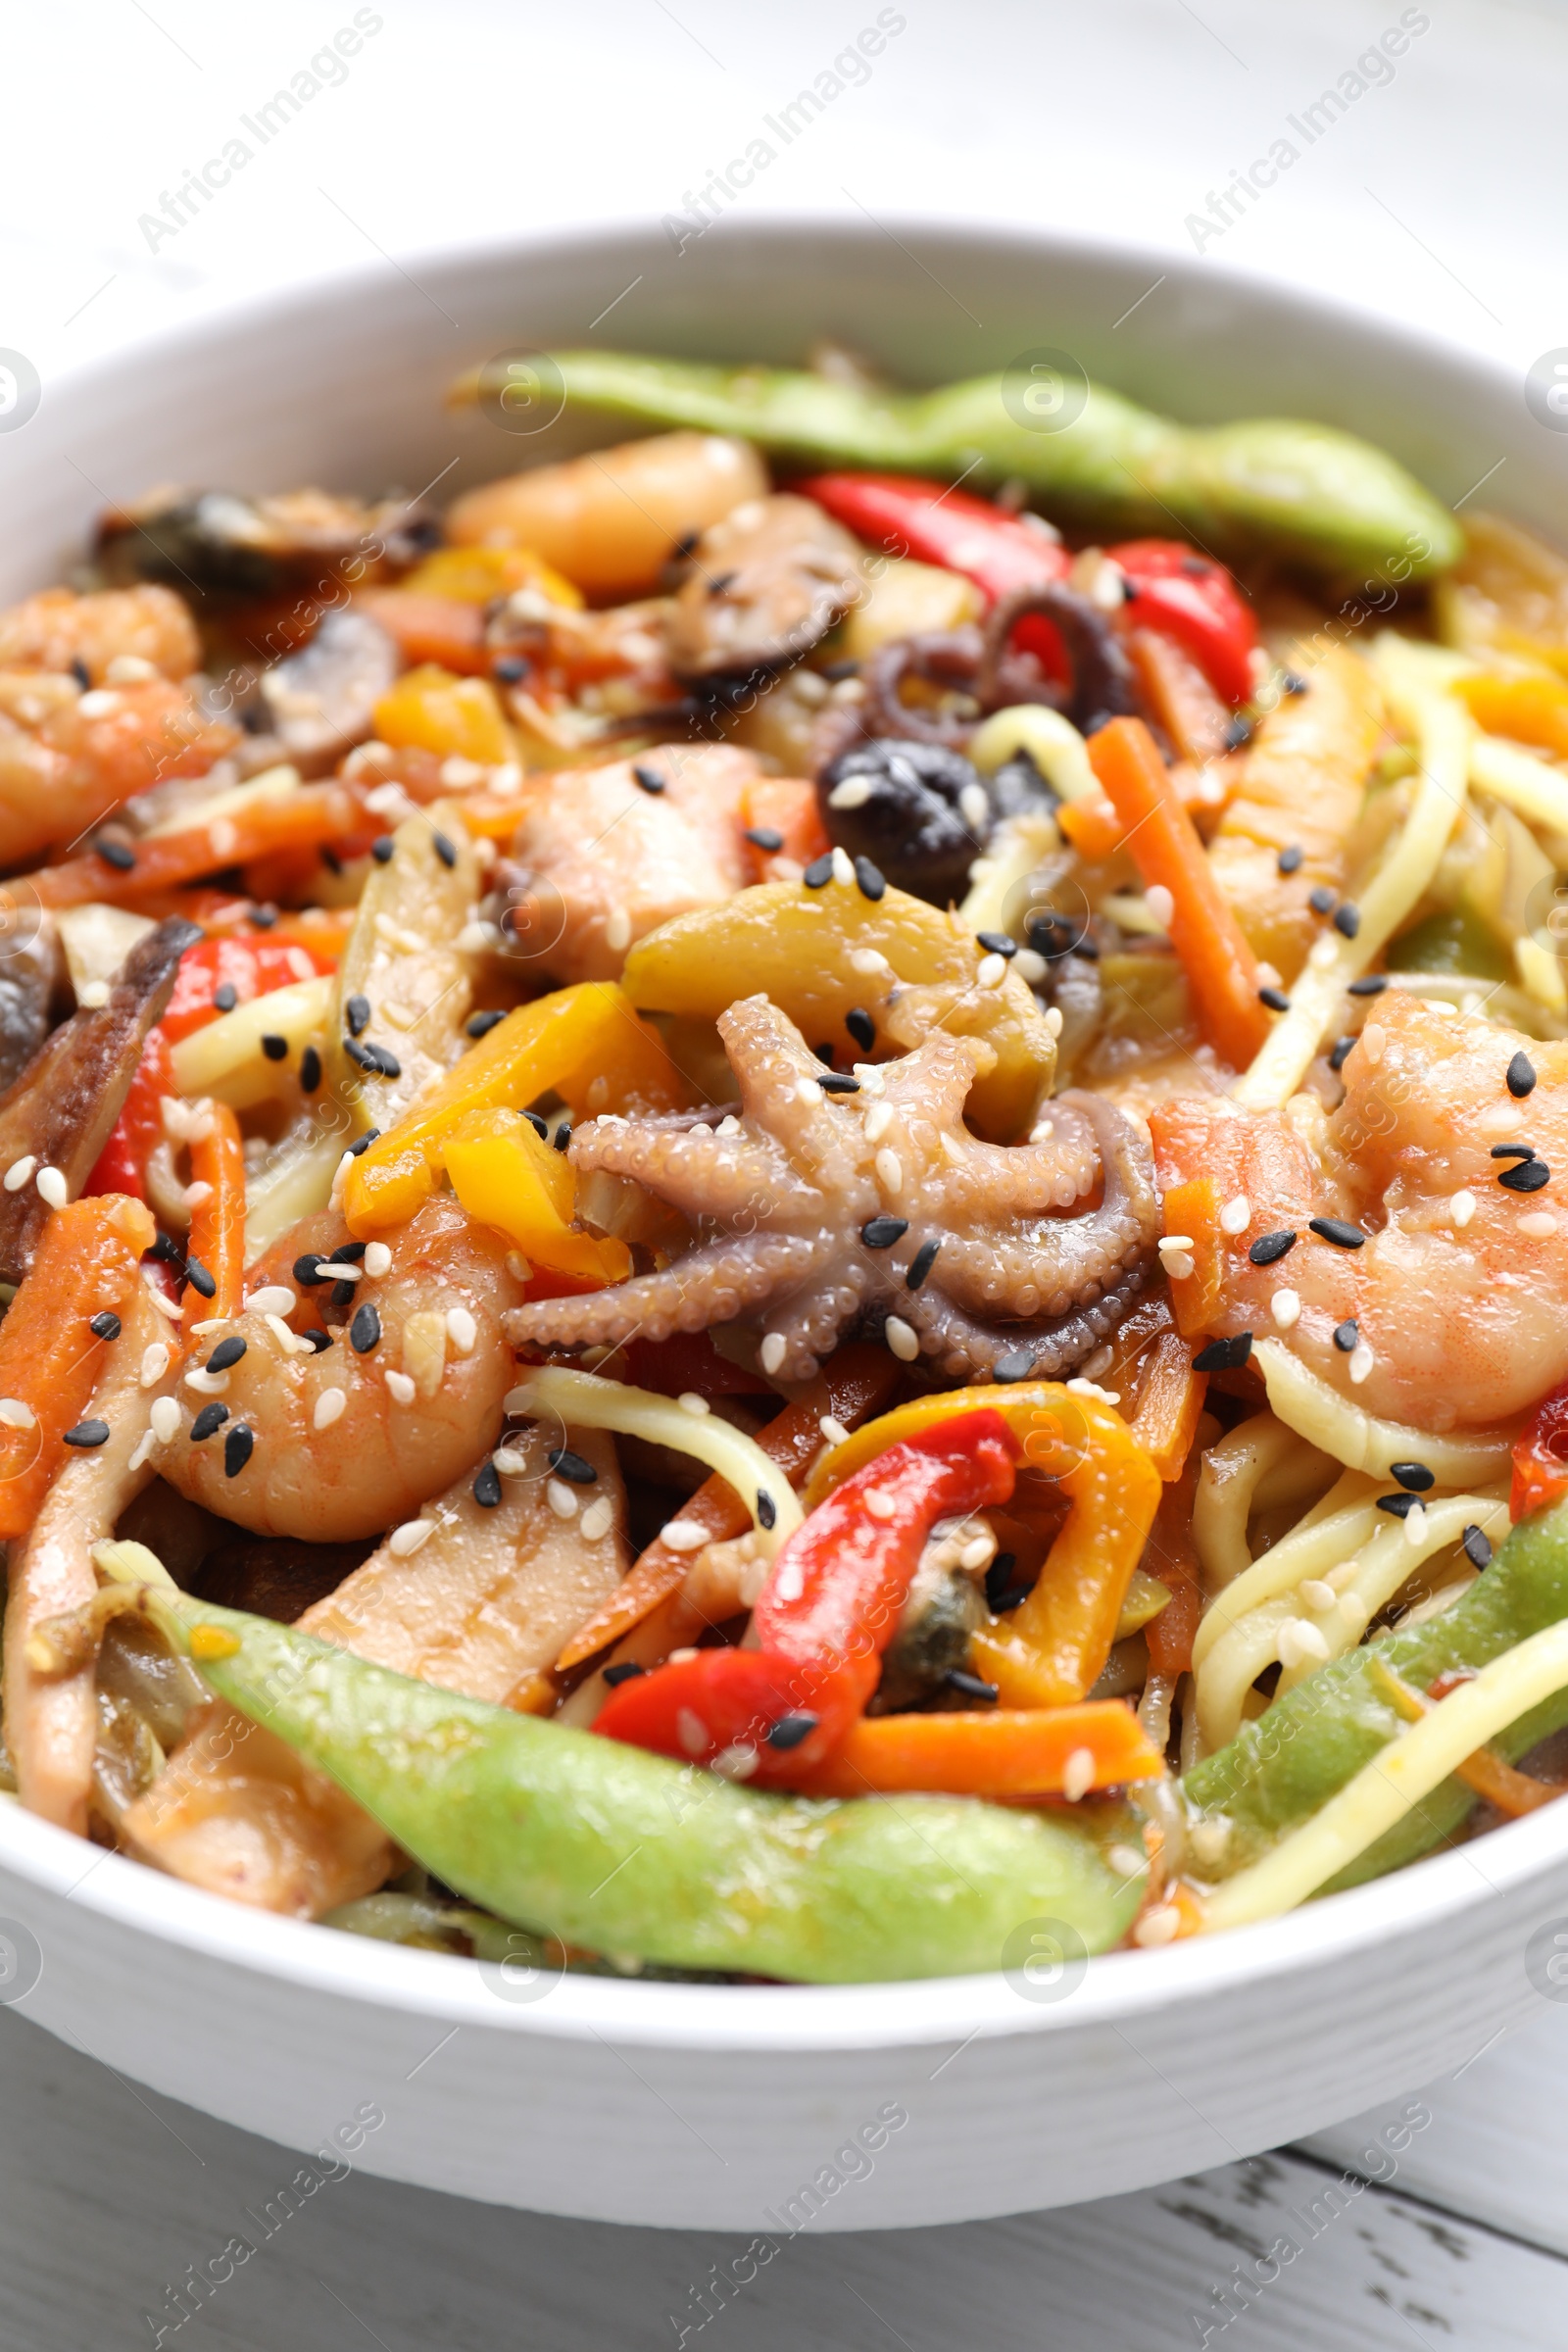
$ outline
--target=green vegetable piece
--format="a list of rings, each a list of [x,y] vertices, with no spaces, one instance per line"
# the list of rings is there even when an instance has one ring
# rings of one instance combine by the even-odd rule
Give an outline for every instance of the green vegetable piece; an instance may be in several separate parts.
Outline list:
[[[1227,1874],[1253,1860],[1314,1813],[1405,1726],[1378,1690],[1375,1658],[1419,1692],[1445,1672],[1480,1668],[1529,1636],[1568,1615],[1568,1502],[1520,1522],[1471,1588],[1444,1613],[1402,1633],[1397,1630],[1320,1667],[1243,1729],[1229,1744],[1186,1774],[1182,1792],[1198,1814],[1224,1814],[1235,1827],[1224,1863]],[[1452,1777],[1427,1796],[1324,1891],[1383,1875],[1425,1852],[1457,1830],[1477,1800],[1473,1789]],[[1493,1743],[1511,1762],[1568,1720],[1567,1690],[1543,1702]]]
[[[1207,428],[1183,427],[1097,385],[1088,385],[1081,410],[1054,430],[1033,422],[1006,373],[978,377],[923,393],[868,391],[798,370],[717,367],[608,352],[555,353],[568,408],[603,411],[637,422],[742,436],[789,458],[830,466],[884,469],[961,478],[971,490],[1018,477],[1065,518],[1134,532],[1168,533],[1172,519],[1201,544],[1238,554],[1261,547],[1345,583],[1384,572],[1398,583],[1446,570],[1463,552],[1463,534],[1454,516],[1387,453],[1328,425],[1290,419],[1244,420]]]
[[[1494,983],[1512,979],[1513,969],[1489,925],[1471,909],[1461,908],[1430,915],[1390,943],[1385,959],[1389,969],[1453,977],[1469,976]]]
[[[760,1792],[596,1735],[500,1708],[385,1670],[280,1624],[151,1587],[146,1605],[182,1648],[200,1626],[236,1640],[232,1655],[196,1659],[212,1689],[330,1775],[417,1861],[486,1913],[567,1942],[674,1965],[822,1983],[873,1981],[998,1970],[1013,1933],[1043,1919],[1068,1924],[1091,1953],[1116,1943],[1133,1920],[1143,1886],[1110,1870],[1089,1827],[1029,1811],[947,1798],[813,1800]]]

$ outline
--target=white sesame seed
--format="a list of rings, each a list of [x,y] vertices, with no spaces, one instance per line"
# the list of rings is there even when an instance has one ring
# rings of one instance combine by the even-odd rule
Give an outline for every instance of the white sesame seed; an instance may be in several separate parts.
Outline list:
[[[46,1165],[38,1170],[35,1180],[35,1188],[40,1198],[53,1209],[61,1209],[66,1205],[69,1198],[67,1180],[63,1172],[56,1167]]]
[[[1215,1867],[1222,1861],[1231,1838],[1231,1822],[1225,1815],[1215,1815],[1192,1824],[1188,1831],[1188,1843],[1197,1861],[1202,1866]]]
[[[668,1521],[661,1532],[660,1541],[669,1549],[678,1553],[687,1553],[699,1550],[711,1540],[710,1531],[695,1520],[678,1518]]]
[[[92,689],[80,696],[76,709],[80,715],[90,720],[111,715],[122,708],[122,697],[111,689]]]
[[[739,1742],[726,1746],[711,1759],[710,1769],[716,1774],[732,1781],[743,1781],[753,1776],[758,1768],[759,1757],[757,1748],[749,1743]]]
[[[787,1342],[781,1333],[773,1332],[765,1335],[760,1344],[759,1360],[764,1373],[771,1375],[776,1374],[784,1362],[787,1351]]]
[[[862,1498],[866,1511],[875,1519],[884,1523],[892,1520],[896,1515],[898,1506],[895,1498],[884,1490],[873,1488],[865,1492]]]
[[[1047,966],[1045,957],[1032,948],[1021,948],[1013,958],[1013,967],[1023,981],[1031,987],[1037,986],[1046,978]]]
[[[460,1354],[466,1355],[472,1352],[477,1341],[477,1326],[474,1316],[467,1308],[460,1305],[449,1309],[446,1316],[446,1329],[453,1346]]]
[[[139,1470],[150,1457],[158,1441],[155,1433],[150,1426],[139,1439],[128,1459],[127,1468],[132,1471]]]
[[[885,1094],[886,1078],[881,1067],[873,1063],[857,1062],[853,1066],[853,1073],[860,1083],[861,1091],[871,1097],[880,1098]]]
[[[599,1496],[582,1511],[580,1522],[580,1531],[587,1540],[597,1542],[610,1531],[613,1518],[613,1509],[609,1497]]]
[[[1327,1659],[1329,1652],[1327,1641],[1320,1629],[1306,1618],[1287,1619],[1280,1629],[1278,1643],[1281,1664],[1293,1669],[1306,1661],[1321,1662]]]
[[[340,1387],[331,1387],[322,1391],[317,1398],[313,1414],[313,1427],[318,1431],[325,1430],[343,1416],[347,1406],[347,1393]]]
[[[696,1392],[681,1393],[677,1399],[679,1408],[694,1417],[699,1418],[709,1415],[710,1411],[709,1400]]]
[[[212,851],[220,860],[226,861],[237,849],[239,840],[238,829],[231,819],[220,817],[209,826],[209,839]]]
[[[216,1316],[192,1323],[188,1327],[189,1335],[198,1338],[205,1337],[208,1333],[225,1330],[231,1318],[224,1316]]]
[[[212,1197],[214,1187],[208,1180],[199,1179],[192,1182],[184,1188],[183,1202],[187,1212],[192,1212]]]
[[[1121,1402],[1120,1392],[1108,1391],[1088,1378],[1077,1376],[1063,1384],[1069,1393],[1090,1397],[1113,1408]]]
[[[1091,1380],[1098,1380],[1110,1369],[1115,1357],[1115,1349],[1108,1344],[1104,1344],[1085,1359],[1080,1368],[1084,1377]]]
[[[1335,1607],[1338,1597],[1334,1587],[1320,1579],[1304,1579],[1298,1589],[1298,1596],[1306,1606],[1315,1612],[1321,1613]]]
[[[1338,1613],[1342,1622],[1352,1637],[1357,1639],[1369,1621],[1370,1612],[1366,1603],[1355,1592],[1347,1592],[1339,1600]]]
[[[1246,1195],[1238,1195],[1226,1203],[1220,1211],[1219,1222],[1222,1230],[1229,1235],[1236,1235],[1244,1231],[1250,1220],[1251,1212],[1250,1201]]]
[[[828,1445],[836,1447],[848,1443],[850,1433],[837,1419],[830,1415],[823,1415],[819,1420],[818,1426],[821,1435]]]
[[[492,936],[495,927],[475,918],[466,923],[459,932],[454,945],[460,953],[474,955],[482,954],[501,942],[499,932]]]
[[[873,1165],[878,1181],[887,1193],[895,1195],[901,1192],[903,1185],[903,1168],[897,1153],[890,1148],[884,1147],[876,1152]]]
[[[1370,1346],[1365,1341],[1358,1343],[1348,1358],[1348,1377],[1353,1385],[1362,1385],[1370,1375],[1374,1367],[1374,1355]]]
[[[403,1523],[392,1531],[387,1540],[388,1548],[394,1556],[406,1557],[417,1550],[435,1531],[437,1522],[425,1516]]]
[[[707,1725],[690,1708],[682,1707],[677,1710],[675,1729],[678,1741],[684,1752],[692,1756],[700,1755],[710,1742]]]
[[[4,1190],[14,1193],[22,1189],[31,1178],[37,1165],[36,1156],[28,1154],[16,1160],[7,1170],[4,1180]]]
[[[1063,1015],[1058,1006],[1052,1005],[1045,1013],[1045,1024],[1049,1034],[1054,1039],[1059,1038],[1063,1027]]]
[[[804,1104],[812,1105],[821,1100],[816,1082],[809,1080],[800,1080],[795,1089],[797,1099]]]
[[[1461,1230],[1467,1226],[1474,1216],[1477,1204],[1474,1195],[1467,1190],[1460,1190],[1450,1197],[1449,1211],[1452,1223],[1456,1229]]]
[[[1334,964],[1338,958],[1339,949],[1336,937],[1325,934],[1314,942],[1308,954],[1308,963],[1316,969],[1325,969]]]
[[[612,952],[621,953],[629,946],[631,937],[631,921],[628,911],[623,907],[616,906],[609,915],[605,928],[605,944]]]
[[[161,1113],[165,1133],[172,1141],[198,1142],[206,1140],[212,1132],[214,1115],[211,1102],[205,1099],[189,1103],[174,1096],[166,1096],[162,1099]]]
[[[374,1241],[368,1244],[363,1261],[365,1273],[371,1278],[384,1277],[390,1270],[392,1263],[392,1254],[389,1247],[384,1242]]]
[[[1132,1940],[1142,1948],[1156,1948],[1172,1942],[1179,1935],[1182,1914],[1174,1904],[1161,1904],[1152,1908],[1141,1917],[1132,1931]]]
[[[355,1163],[354,1153],[346,1150],[340,1158],[333,1177],[329,1198],[329,1205],[335,1208],[340,1205],[347,1178]]]
[[[856,879],[855,866],[847,852],[841,847],[834,847],[831,859],[833,878],[842,885],[852,885]]]
[[[546,1481],[546,1494],[550,1507],[559,1518],[569,1520],[577,1514],[578,1498],[573,1489],[566,1483],[553,1477]]]
[[[889,1315],[886,1320],[884,1334],[888,1348],[900,1360],[909,1362],[915,1361],[919,1353],[918,1334],[906,1321],[897,1315]]]
[[[1270,1312],[1275,1325],[1282,1330],[1289,1330],[1298,1321],[1300,1313],[1300,1302],[1298,1295],[1291,1288],[1282,1288],[1274,1293],[1270,1300]]]
[[[105,669],[106,683],[112,687],[150,682],[159,675],[156,664],[144,657],[122,653],[111,659]]]
[[[507,1271],[516,1281],[526,1281],[532,1272],[528,1259],[519,1251],[514,1250],[508,1253],[506,1260]]]
[[[965,824],[973,833],[982,834],[989,829],[991,810],[990,800],[982,785],[969,783],[963,786],[958,796],[958,808]]]
[[[851,809],[861,807],[870,799],[872,788],[870,779],[864,776],[850,776],[835,785],[828,797],[828,806],[836,809]]]
[[[863,1125],[867,1141],[875,1145],[887,1131],[895,1116],[893,1105],[884,1101],[873,1104],[865,1115]]]
[[[963,1544],[958,1555],[958,1566],[966,1572],[972,1572],[989,1563],[995,1555],[997,1547],[995,1538],[989,1529],[984,1529]]]
[[[1071,1801],[1079,1801],[1094,1785],[1096,1768],[1093,1751],[1086,1747],[1080,1747],[1070,1752],[1063,1765],[1061,1779],[1062,1792]]]
[[[252,1293],[246,1302],[248,1308],[264,1315],[285,1316],[294,1309],[297,1303],[296,1294],[286,1285],[274,1284],[264,1286]]]
[[[153,1271],[143,1268],[144,1286],[155,1308],[172,1322],[178,1323],[183,1321],[183,1308],[170,1299],[157,1281]]]
[[[0,1399],[0,1424],[10,1428],[25,1430],[36,1426],[36,1418],[32,1410],[24,1400],[9,1397]]]
[[[223,1396],[230,1385],[228,1372],[211,1373],[201,1366],[194,1366],[184,1374],[184,1384],[194,1392],[207,1396]]]
[[[881,952],[871,948],[860,948],[853,951],[850,956],[851,967],[858,974],[869,977],[886,973],[890,968],[887,958]]]
[[[715,1136],[728,1138],[739,1134],[743,1131],[740,1119],[735,1114],[727,1114],[717,1125],[714,1130]]]
[[[505,1477],[525,1475],[532,1466],[528,1454],[513,1446],[501,1446],[492,1452],[491,1459],[499,1474]]]
[[[995,989],[1001,986],[1006,975],[1006,959],[998,953],[989,953],[980,960],[976,975],[977,984],[988,989]]]
[[[1195,1246],[1194,1237],[1183,1235],[1167,1235],[1160,1238],[1157,1245],[1161,1256],[1172,1250],[1183,1252],[1191,1251]]]
[[[1406,1544],[1412,1548],[1418,1548],[1424,1540],[1427,1515],[1423,1505],[1417,1502],[1404,1517],[1403,1532]]]
[[[263,1318],[285,1355],[308,1351],[313,1352],[308,1342],[296,1336],[280,1315],[273,1313],[269,1313]]]
[[[1359,1050],[1363,1059],[1374,1066],[1382,1061],[1387,1045],[1387,1033],[1381,1024],[1375,1022],[1366,1024],[1361,1034]]]
[[[177,1402],[172,1396],[161,1396],[154,1400],[150,1409],[150,1418],[153,1430],[161,1444],[169,1444],[176,1437],[180,1427],[180,1414]]]
[[[111,991],[108,980],[99,979],[85,982],[76,993],[76,1003],[80,1009],[99,1009],[108,1004]]]
[[[1184,1280],[1189,1278],[1196,1272],[1196,1259],[1186,1251],[1177,1250],[1162,1254],[1162,1263],[1166,1272],[1173,1280]]]
[[[1175,902],[1172,894],[1168,888],[1157,883],[1149,885],[1145,892],[1145,901],[1152,918],[1163,929],[1168,929],[1175,911]]]
[[[1535,1211],[1522,1216],[1517,1220],[1517,1231],[1530,1239],[1547,1239],[1558,1231],[1558,1220],[1550,1212]]]
[[[143,1389],[155,1386],[167,1373],[171,1358],[171,1348],[163,1342],[151,1344],[144,1349],[140,1363],[139,1384]]]

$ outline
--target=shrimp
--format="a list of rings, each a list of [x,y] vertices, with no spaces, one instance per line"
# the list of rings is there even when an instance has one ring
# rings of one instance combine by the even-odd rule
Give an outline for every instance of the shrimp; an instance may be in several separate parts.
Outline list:
[[[294,1334],[326,1328],[331,1344],[318,1353],[282,1337],[282,1325],[255,1308],[200,1331],[204,1360],[222,1339],[242,1338],[246,1351],[231,1369],[209,1375],[199,1363],[178,1385],[182,1428],[163,1448],[158,1467],[178,1493],[257,1534],[328,1542],[364,1539],[399,1524],[453,1482],[498,1430],[514,1368],[500,1319],[523,1298],[522,1281],[509,1269],[505,1237],[472,1223],[454,1200],[432,1200],[400,1231],[387,1237],[393,1263],[384,1275],[308,1286],[292,1269],[350,1242],[346,1226],[334,1211],[307,1218],[251,1268],[247,1293],[281,1284],[303,1293],[286,1322]],[[221,1402],[224,1417],[213,1435],[193,1440],[191,1426],[212,1401]],[[249,1430],[254,1450],[230,1472],[236,1432]]]
[[[73,842],[125,801],[164,780],[201,776],[241,739],[236,727],[202,712],[189,686],[157,674],[85,693],[72,674],[43,669],[0,669],[0,865],[15,865],[58,843]]]
[[[200,646],[194,622],[182,599],[164,585],[147,585],[78,594],[64,588],[46,590],[0,612],[0,669],[38,669],[63,673],[81,663],[93,687],[146,680],[150,669],[174,682],[187,678],[200,666]],[[110,676],[116,662],[126,666],[122,673]]]
[[[1244,760],[1209,850],[1212,868],[1253,950],[1289,983],[1298,973],[1320,928],[1307,900],[1314,889],[1342,890],[1346,879],[1347,844],[1363,807],[1367,774],[1381,736],[1381,717],[1372,674],[1356,654],[1307,639],[1293,650],[1292,664],[1298,690],[1285,695],[1264,718]],[[1302,853],[1290,873],[1280,872],[1280,853],[1294,849]]]
[[[1542,1044],[1474,1016],[1462,1019],[1400,990],[1380,997],[1345,1065],[1346,1101],[1327,1119],[1313,1097],[1296,1096],[1282,1113],[1247,1113],[1229,1102],[1171,1101],[1152,1116],[1161,1187],[1207,1176],[1237,1228],[1192,1238],[1197,1269],[1173,1286],[1185,1330],[1200,1296],[1201,1328],[1223,1336],[1283,1334],[1297,1355],[1348,1398],[1377,1416],[1438,1432],[1500,1423],[1520,1414],[1568,1375],[1568,1042]],[[1340,1219],[1369,1235],[1362,1247],[1343,1247],[1308,1230],[1311,1217]],[[1526,1162],[1491,1153],[1509,1147],[1551,1174],[1515,1191],[1506,1179]],[[1249,1252],[1265,1234],[1294,1234],[1287,1251],[1258,1266]]]

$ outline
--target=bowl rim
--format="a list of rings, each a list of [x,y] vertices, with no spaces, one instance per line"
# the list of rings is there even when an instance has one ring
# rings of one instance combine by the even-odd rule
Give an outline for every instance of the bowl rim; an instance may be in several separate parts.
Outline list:
[[[1093,1960],[1070,1998],[1048,2004],[1018,1997],[1003,1973],[841,1984],[686,1984],[566,1974],[548,1986],[549,1996],[520,2002],[492,1990],[483,1963],[367,1938],[255,1909],[84,1841],[0,1796],[0,1871],[60,1902],[77,1902],[112,1925],[294,1987],[475,2029],[676,2049],[787,2054],[981,2040],[1123,2023],[1314,1965],[1345,1961],[1393,1936],[1410,1939],[1529,1887],[1568,1857],[1568,1812],[1548,1807],[1350,1890],[1320,1898],[1275,1920],[1155,1949],[1111,1951]],[[1082,267],[1137,266],[1192,286],[1219,276],[1237,308],[1264,305],[1374,345],[1413,368],[1434,360],[1460,390],[1494,394],[1516,383],[1504,362],[1432,331],[1250,269],[1213,265],[1131,240],[899,211],[892,216],[905,234],[956,251],[1003,250]],[[306,332],[318,318],[399,298],[382,263],[357,261],[307,283],[230,300],[46,378],[46,405],[122,388],[124,372],[168,369],[184,358],[279,325]],[[452,241],[411,255],[422,274],[439,275],[652,244],[662,232],[649,215]],[[769,250],[811,242],[874,251],[872,230],[846,217],[778,211],[716,224],[725,240]]]

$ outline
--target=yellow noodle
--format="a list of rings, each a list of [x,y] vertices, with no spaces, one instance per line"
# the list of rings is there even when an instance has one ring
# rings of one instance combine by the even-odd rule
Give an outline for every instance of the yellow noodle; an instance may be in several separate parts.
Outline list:
[[[1343,1563],[1374,1530],[1378,1520],[1371,1500],[1372,1483],[1359,1473],[1346,1471],[1335,1486],[1292,1531],[1225,1588],[1206,1608],[1194,1638],[1193,1656],[1194,1669],[1200,1668],[1218,1639],[1251,1610]]]
[[[1526,820],[1558,835],[1568,835],[1568,775],[1540,756],[1497,738],[1478,733],[1471,747],[1469,769],[1471,784],[1485,791]]]
[[[1442,1436],[1372,1416],[1343,1396],[1297,1358],[1283,1341],[1268,1339],[1255,1343],[1252,1356],[1262,1373],[1273,1412],[1280,1420],[1349,1468],[1384,1477],[1396,1461],[1419,1461],[1432,1470],[1437,1484],[1449,1488],[1474,1486],[1507,1474],[1513,1432],[1478,1431],[1462,1436]]]
[[[1493,1661],[1393,1740],[1310,1819],[1267,1854],[1223,1885],[1202,1903],[1205,1932],[1276,1917],[1302,1902],[1357,1859],[1474,1752],[1568,1683],[1568,1620],[1562,1620],[1532,1636]]]
[[[248,1108],[277,1095],[284,1080],[285,1062],[269,1060],[262,1052],[261,1039],[266,1033],[285,1037],[296,1069],[301,1049],[322,1031],[333,983],[329,977],[321,976],[289,984],[240,1005],[177,1042],[171,1052],[175,1083],[184,1097],[215,1096],[236,1109]]]
[[[1263,1411],[1238,1427],[1203,1454],[1194,1506],[1193,1533],[1207,1593],[1219,1592],[1251,1564],[1246,1531],[1260,1481],[1298,1448],[1299,1441],[1273,1413]]]
[[[1468,1525],[1476,1523],[1494,1544],[1500,1543],[1510,1524],[1505,1502],[1497,1493],[1486,1494],[1469,1494],[1426,1501],[1419,1539],[1411,1541],[1406,1526],[1396,1523],[1382,1527],[1357,1554],[1348,1574],[1334,1580],[1341,1591],[1340,1606],[1311,1620],[1327,1641],[1330,1657],[1343,1655],[1357,1646],[1370,1620],[1389,1603],[1418,1566],[1459,1541]],[[1283,1670],[1275,1694],[1280,1697],[1313,1671],[1315,1661],[1305,1660],[1298,1667]]]

